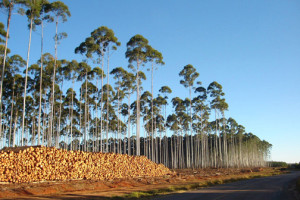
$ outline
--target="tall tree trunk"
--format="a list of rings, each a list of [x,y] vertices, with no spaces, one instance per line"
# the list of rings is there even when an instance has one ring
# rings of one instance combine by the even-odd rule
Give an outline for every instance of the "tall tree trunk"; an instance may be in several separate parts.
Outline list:
[[[16,132],[17,126],[18,112],[16,112],[16,114],[14,122],[14,128],[13,137],[12,146],[15,147],[16,143],[15,144]]]
[[[191,142],[190,140],[191,146],[191,165],[193,169],[194,167],[194,158],[193,139],[192,123],[193,122],[192,115],[192,106],[191,91],[191,86],[189,86],[189,90],[190,104],[190,120],[191,118],[190,127],[190,132]]]
[[[107,89],[106,87],[107,91],[107,114],[106,119],[107,117],[106,121],[107,119],[106,126],[106,137],[107,139],[106,152],[108,152],[108,146],[109,142],[108,144],[109,138],[108,139],[109,127],[109,47],[106,49],[108,49],[107,56]]]
[[[73,90],[74,86],[74,78],[72,78],[72,86],[71,101],[71,118],[70,125],[71,123],[70,132],[70,139],[71,141],[70,150],[73,150],[73,128],[72,130],[73,126],[73,111],[74,107],[73,103],[74,89]]]
[[[96,131],[95,129],[96,133],[96,139],[97,137],[96,142],[96,151],[98,152],[100,151],[99,146],[99,139],[98,124],[98,104],[99,100],[98,85],[98,78],[97,76],[96,83],[96,88],[97,98],[95,108],[96,106],[96,123],[95,121],[96,125],[95,127]]]
[[[25,116],[25,110],[26,100],[27,84],[28,74],[29,58],[30,52],[31,40],[32,30],[33,18],[31,18],[30,23],[30,28],[29,41],[28,45],[27,60],[26,67],[25,78],[24,91],[23,106],[22,123],[22,127],[21,142],[21,146],[23,146],[23,138],[24,132]]]
[[[85,83],[85,117],[84,132],[84,151],[87,151],[87,143],[86,139],[87,135],[87,75],[88,77],[87,73],[87,69],[86,71],[85,78],[86,85]]]
[[[44,95],[45,99],[44,97],[44,106],[43,121],[43,128],[42,126],[43,131],[42,129],[43,134],[42,141],[42,145],[45,145],[46,136],[47,134],[46,135],[47,131],[45,130],[46,128],[46,113],[48,113],[48,109],[46,112],[47,107],[46,109],[46,98],[47,100],[46,95],[47,91],[45,89]]]
[[[40,78],[40,92],[39,105],[38,122],[38,145],[40,145],[40,138],[41,122],[41,110],[42,104],[41,106],[42,98],[42,82],[43,66],[43,20],[41,20],[41,61]]]
[[[13,91],[11,103],[11,110],[10,121],[9,136],[8,146],[11,147],[11,140],[12,126],[13,116],[14,102],[14,95],[15,83],[15,79],[14,77],[13,86]]]
[[[131,102],[130,101],[130,95],[131,97],[130,92],[129,90],[128,99],[128,154],[130,157],[131,153],[131,137],[130,139],[131,135],[130,133],[131,129],[130,131],[131,127],[130,126],[131,124],[130,119],[131,121],[130,116],[130,109],[131,105],[130,107]]]
[[[140,93],[139,89],[140,91],[139,80],[139,67],[140,63],[138,58],[137,61],[137,78],[136,76],[137,84],[137,98],[136,102],[137,106],[137,110],[136,127],[136,155],[139,156],[140,156]]]
[[[48,145],[51,146],[52,144],[52,138],[54,130],[53,131],[54,125],[54,118],[53,120],[54,114],[54,104],[55,100],[54,95],[55,97],[54,92],[55,92],[54,89],[55,83],[56,71],[57,55],[57,50],[58,34],[58,17],[57,17],[56,21],[56,25],[55,42],[55,56],[54,63],[53,74],[52,91],[52,103],[51,108],[50,125],[50,132],[49,136]]]
[[[153,116],[154,118],[153,109],[153,72],[154,68],[153,63],[152,61],[151,68],[151,126],[152,124],[151,129],[151,137],[152,151],[151,153],[152,157],[152,161],[154,161],[154,153],[153,138],[154,131],[153,129],[154,123],[153,119],[154,121]]]
[[[120,120],[119,122],[120,116],[120,108],[119,110],[120,105],[119,107],[120,101],[119,93],[120,91],[120,77],[118,80],[119,82],[117,92],[118,93],[117,96],[118,96],[117,99],[118,103],[117,101],[117,112],[118,114],[117,119],[118,117],[117,121],[118,119],[117,124],[117,129],[118,145],[118,149],[117,153],[121,153],[120,142]]]
[[[32,116],[32,132],[31,130],[32,136],[31,145],[35,145],[35,135],[36,137],[35,132],[35,116]]]
[[[82,134],[82,108],[81,110],[82,98],[83,88],[81,85],[80,99],[80,103],[79,107],[80,113],[79,111],[80,117],[80,121],[79,130],[80,134],[79,138],[80,136],[79,143],[79,150],[83,150],[81,147],[81,142],[82,136],[81,132]]]
[[[3,86],[4,78],[5,68],[7,52],[8,41],[9,37],[10,24],[11,18],[12,7],[12,3],[11,1],[8,10],[7,27],[6,37],[4,53],[3,62],[2,72],[1,77],[0,96],[0,134],[2,131],[1,132],[2,125],[1,127],[2,121],[2,102]]]
[[[101,67],[102,71],[101,80],[101,95],[100,110],[100,148],[101,150],[99,151],[103,152],[104,148],[103,149],[102,138],[102,131],[103,127],[102,129],[103,121],[103,89],[104,91],[103,84],[104,68],[104,61],[103,48],[101,52],[102,52]]]
[[[55,148],[59,148],[59,140],[60,132],[61,118],[62,101],[62,90],[61,91],[60,100],[59,116],[58,128],[57,133],[55,146],[57,147]],[[64,88],[63,87],[63,80],[62,82],[61,89]]]

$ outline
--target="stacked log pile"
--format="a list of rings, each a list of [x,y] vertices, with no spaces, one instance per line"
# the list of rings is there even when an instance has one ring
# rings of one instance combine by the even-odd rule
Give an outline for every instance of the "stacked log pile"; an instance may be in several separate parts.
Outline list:
[[[80,179],[97,180],[110,180],[118,178],[130,178],[144,176],[161,176],[173,173],[162,164],[157,164],[142,156],[130,156],[122,154],[106,153],[96,153],[77,151],[68,151],[54,148],[40,147],[29,147],[29,148],[16,152],[12,150],[4,151],[0,151],[0,182],[6,182],[19,183],[44,181],[63,180],[76,180]]]

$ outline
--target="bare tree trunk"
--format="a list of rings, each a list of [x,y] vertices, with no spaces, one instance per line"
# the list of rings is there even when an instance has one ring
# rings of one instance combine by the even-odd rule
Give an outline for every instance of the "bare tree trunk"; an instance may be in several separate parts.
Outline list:
[[[35,135],[36,137],[35,132],[35,126],[36,128],[35,120],[35,116],[32,116],[32,131],[31,129],[32,136],[32,140],[31,145],[34,145],[35,143]],[[34,101],[36,98],[36,94],[34,91]],[[35,84],[34,87],[35,89]]]
[[[46,129],[46,89],[44,95],[45,96],[44,101],[44,110],[45,112],[43,114],[43,134],[42,141],[42,145],[45,145],[46,135],[47,135],[46,132],[45,127]],[[48,114],[48,111],[47,112]]]
[[[104,69],[104,56],[102,52],[101,68],[102,69],[101,82],[101,95],[100,110],[100,148],[101,150],[99,151],[103,152],[103,150],[104,150],[102,146],[103,146],[102,141],[102,133],[103,117],[103,89],[104,91],[103,85]],[[103,49],[100,51],[103,52]]]
[[[106,148],[106,152],[108,152],[108,143],[109,137],[108,139],[109,129],[109,47],[106,49],[108,50],[107,55],[107,89],[106,87],[107,91],[107,114],[106,118],[107,116],[106,133],[107,143]]]
[[[14,127],[13,138],[12,145],[14,148],[16,144],[15,141],[16,134],[17,124],[18,112],[16,112],[16,114],[14,122]]]
[[[153,128],[154,124],[153,117],[154,117],[153,110],[153,72],[154,68],[153,63],[152,61],[151,70],[151,138],[152,150],[151,154],[152,156],[152,160],[153,162],[155,158],[154,157],[154,153],[153,138],[154,132]]]
[[[84,144],[83,142],[84,148],[83,146],[85,152],[86,150],[87,152],[87,143],[86,139],[87,135],[87,75],[88,77],[87,73],[87,69],[86,71],[85,78],[85,117],[84,132]]]
[[[129,90],[128,99],[128,154],[130,157],[131,153],[131,141],[130,130],[131,132],[130,127],[131,124],[130,119],[130,106],[131,108],[130,103],[131,105],[130,100],[130,95],[131,97],[130,92]]]
[[[80,112],[80,123],[79,130],[81,133],[82,129],[82,111],[81,107],[82,101],[82,97],[83,89],[81,85],[80,99],[80,106],[79,104],[80,108],[79,107],[80,111],[79,114]],[[82,137],[80,133],[79,147],[79,150],[83,150],[81,148],[81,139]]]
[[[55,104],[54,96],[55,98],[54,91],[55,93],[54,89],[55,83],[56,71],[57,55],[57,50],[58,34],[57,35],[58,29],[58,17],[57,17],[56,21],[56,25],[55,42],[55,54],[54,63],[53,74],[52,91],[52,103],[51,110],[50,123],[50,132],[48,141],[48,145],[51,146],[52,146],[52,138],[54,130],[53,131],[54,125],[54,118],[53,120],[54,114],[54,108]]]
[[[40,137],[41,121],[41,110],[42,104],[41,106],[42,98],[42,82],[43,66],[43,20],[41,20],[41,61],[40,78],[40,92],[39,105],[38,122],[38,145],[40,145]]]
[[[90,112],[89,114],[90,110],[89,106],[89,102],[87,99],[87,151],[89,152],[90,151],[89,144],[89,137],[90,127],[89,118]]]
[[[6,62],[7,50],[9,35],[10,25],[11,17],[12,7],[12,3],[11,1],[8,10],[7,27],[6,37],[5,46],[3,61],[3,64],[1,77],[0,94],[0,134],[2,131],[2,102],[3,86],[4,79],[5,67]],[[29,48],[30,50],[30,47]]]
[[[139,156],[140,154],[140,93],[139,89],[140,91],[139,80],[139,66],[140,64],[138,58],[137,61],[137,78],[136,76],[137,84],[137,98],[136,102],[137,106],[137,111],[136,128],[136,155]]]
[[[96,83],[96,88],[97,98],[95,108],[96,106],[96,123],[95,121],[96,125],[95,127],[96,135],[96,139],[97,137],[96,142],[96,151],[98,152],[100,151],[99,146],[99,140],[98,125],[98,103],[99,99],[98,86],[98,78],[97,76]]]
[[[71,117],[70,121],[71,119],[70,124],[71,124],[70,131],[70,139],[71,141],[70,150],[73,150],[73,128],[72,130],[73,126],[73,105],[74,107],[73,103],[74,89],[73,91],[74,85],[74,78],[72,78],[72,87],[71,102]]]
[[[116,117],[118,117],[117,121],[118,119],[117,124],[117,131],[118,131],[117,133],[118,137],[117,135],[118,139],[118,146],[117,153],[120,153],[121,152],[120,147],[120,120],[119,122],[120,116],[120,108],[119,110],[120,105],[119,107],[120,101],[119,95],[120,89],[120,84],[118,85],[117,94],[118,92],[117,97],[118,95],[117,99],[118,103],[117,101],[117,108],[118,116]],[[119,81],[120,83],[120,78]]]
[[[60,105],[59,116],[59,120],[57,133],[55,146],[57,147],[55,148],[59,148],[59,140],[60,132],[61,118],[62,101],[62,92],[61,90],[60,101]],[[61,88],[63,88],[63,80],[62,83]]]
[[[192,115],[192,106],[191,91],[191,86],[189,86],[189,90],[190,102],[190,120],[191,118],[190,127],[190,133],[191,137],[190,135],[191,139],[190,141],[191,149],[191,167],[194,168],[194,160],[193,145],[193,138],[192,123],[193,122]]]
[[[11,131],[12,127],[12,123],[13,119],[12,120],[13,116],[14,102],[14,95],[15,83],[15,79],[14,77],[13,86],[13,91],[11,103],[11,110],[10,121],[9,136],[8,146],[10,147],[11,145],[11,135],[12,129]]]
[[[26,98],[27,86],[28,72],[29,60],[30,50],[31,42],[32,28],[33,20],[31,17],[30,24],[30,28],[29,41],[28,45],[27,60],[25,76],[24,93],[23,103],[23,107],[22,122],[22,127],[21,142],[21,146],[23,146],[23,138],[24,132],[25,116],[25,112]],[[0,121],[2,121],[1,119]]]

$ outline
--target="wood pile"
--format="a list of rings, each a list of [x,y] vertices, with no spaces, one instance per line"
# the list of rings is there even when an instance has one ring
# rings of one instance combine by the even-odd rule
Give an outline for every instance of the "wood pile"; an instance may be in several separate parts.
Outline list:
[[[119,178],[130,178],[144,176],[161,176],[173,173],[162,164],[157,164],[142,156],[130,156],[122,154],[106,153],[96,153],[77,151],[69,151],[60,149],[44,147],[30,147],[16,152],[13,150],[0,151],[0,182],[24,183],[31,182],[62,180],[76,180],[80,179],[97,180],[109,180]]]

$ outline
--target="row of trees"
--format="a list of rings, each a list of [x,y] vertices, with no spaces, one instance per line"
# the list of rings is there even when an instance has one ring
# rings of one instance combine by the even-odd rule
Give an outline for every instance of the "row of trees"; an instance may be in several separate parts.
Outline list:
[[[110,63],[111,55],[121,44],[112,30],[104,26],[97,28],[75,48],[75,53],[83,56],[82,61],[58,59],[57,50],[60,40],[66,37],[67,33],[57,33],[59,22],[65,22],[70,15],[68,8],[64,3],[57,1],[51,3],[45,0],[7,0],[1,2],[1,7],[8,12],[7,29],[0,23],[0,34],[3,38],[0,42],[6,43],[1,48],[1,107],[1,118],[0,122],[1,146],[43,145],[76,150],[99,152],[113,152],[134,155],[144,155],[156,162],[173,168],[261,166],[265,164],[265,160],[268,156],[271,145],[252,134],[245,132],[245,128],[237,123],[234,119],[225,117],[225,112],[228,108],[221,85],[214,81],[205,88],[198,79],[199,74],[192,65],[186,65],[179,74],[181,84],[188,89],[188,97],[183,99],[179,97],[168,98],[172,91],[169,86],[162,86],[155,98],[153,89],[154,81],[153,73],[158,67],[164,64],[162,53],[150,46],[148,40],[141,35],[135,35],[128,41],[125,56],[128,60],[129,70],[119,67],[115,67],[111,70]],[[18,55],[6,56],[9,51],[7,47],[10,20],[12,10],[19,8],[25,8],[30,27],[27,60]],[[43,52],[43,32],[44,22],[55,22],[55,56]],[[36,63],[29,66],[31,34],[37,25],[41,27],[41,57]],[[148,68],[151,73],[151,91],[144,91],[142,85],[146,78],[143,68]],[[71,83],[71,87],[67,89],[62,89],[65,82]],[[167,112],[169,103],[173,108],[173,112]],[[115,80],[111,85],[110,77]],[[132,98],[136,93],[136,99]]]

